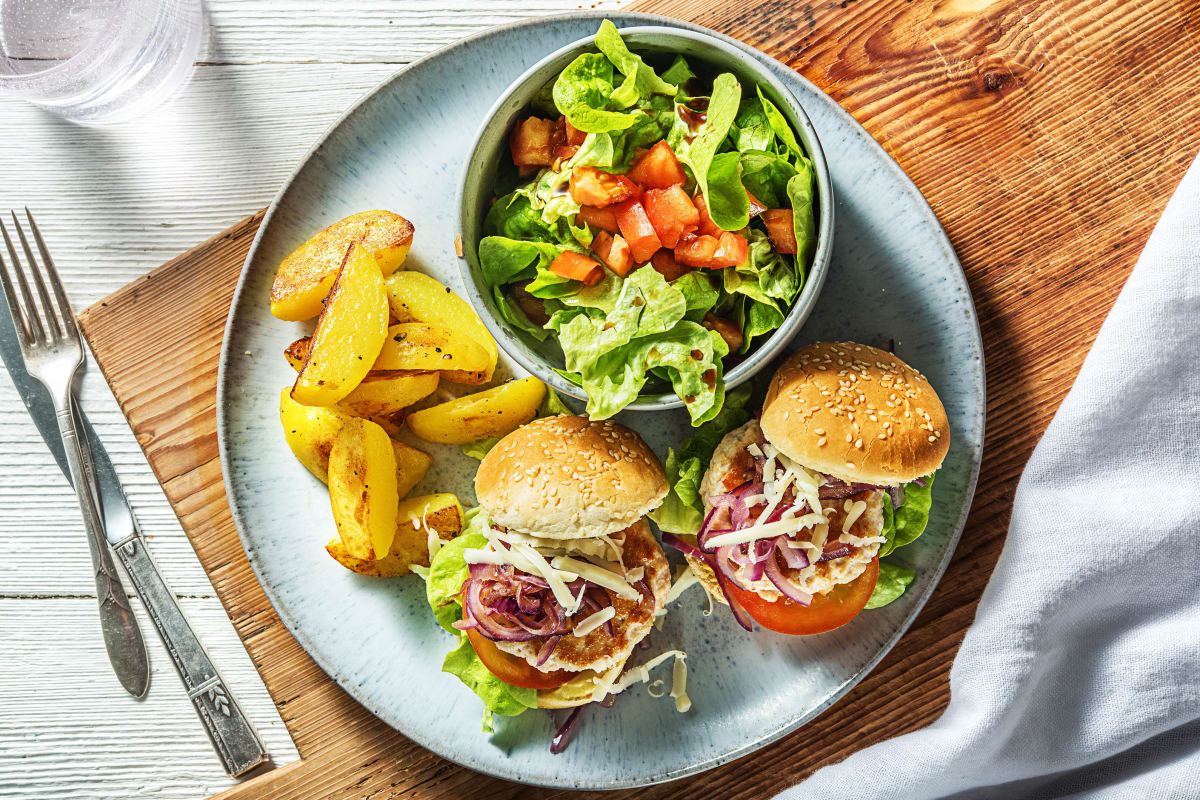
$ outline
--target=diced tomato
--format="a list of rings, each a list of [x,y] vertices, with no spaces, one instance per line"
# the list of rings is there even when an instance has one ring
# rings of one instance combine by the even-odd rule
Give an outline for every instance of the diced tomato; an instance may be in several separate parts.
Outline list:
[[[664,248],[656,252],[651,259],[652,267],[662,275],[664,279],[670,282],[690,272],[691,268],[678,264],[671,250]]]
[[[722,267],[743,265],[748,257],[748,240],[742,236],[731,232],[723,232],[719,238],[719,247],[714,257],[716,261]]]
[[[588,286],[592,286],[600,282],[604,276],[604,268],[598,261],[573,251],[565,250],[551,263],[549,268],[551,272],[565,278],[579,281]]]
[[[636,200],[628,200],[615,208],[616,216],[620,231],[631,249],[634,260],[638,263],[645,263],[662,247],[662,243],[648,217],[645,208]]]
[[[550,120],[534,117],[530,117],[518,122],[510,135],[510,150],[514,162],[518,167],[529,166],[548,166],[552,163],[553,157],[551,140],[554,123]]]
[[[559,145],[554,148],[553,153],[554,163],[551,164],[553,166],[574,156],[578,150],[578,146],[568,145]]]
[[[581,131],[570,124],[564,117],[565,140],[568,145],[577,146],[582,145],[587,136],[586,132]]]
[[[719,237],[723,231],[711,218],[709,214],[706,201],[702,193],[698,192],[692,199],[695,207],[699,213],[699,220],[698,234]]]
[[[718,269],[743,264],[748,254],[748,244],[747,240],[731,232],[722,232],[720,237],[705,235],[684,235],[675,249],[674,254],[675,260],[684,265],[712,269]]]
[[[700,224],[700,215],[686,192],[678,184],[665,189],[647,189],[643,196],[643,203],[647,214],[664,247],[674,248],[683,234],[695,231]]]
[[[637,159],[627,174],[629,178],[642,187],[663,189],[684,183],[686,179],[682,166],[665,140],[659,140],[652,148]]]
[[[626,241],[619,235],[614,236],[605,231],[601,231],[593,238],[592,249],[607,267],[620,277],[624,277],[632,270],[634,263],[632,253]]]
[[[747,190],[747,194],[749,199],[749,216],[753,218],[761,214],[767,210],[767,206],[757,199],[752,193]]]
[[[768,236],[777,252],[785,254],[797,254],[798,246],[794,229],[794,217],[792,209],[770,209],[762,213],[762,217],[767,229]]]
[[[584,205],[577,216],[577,222],[614,234],[619,232],[616,214],[612,208],[598,208]]]
[[[573,168],[569,183],[569,189],[572,199],[581,204],[603,208],[637,197],[641,190],[626,176],[612,174],[591,166],[582,166]]]

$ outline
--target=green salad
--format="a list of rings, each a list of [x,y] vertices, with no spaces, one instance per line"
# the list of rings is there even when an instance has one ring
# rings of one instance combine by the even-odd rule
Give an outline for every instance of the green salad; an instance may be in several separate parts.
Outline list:
[[[660,72],[628,49],[613,24],[605,20],[594,39],[597,52],[582,53],[539,93],[514,127],[477,253],[483,278],[503,318],[534,340],[561,349],[562,375],[583,388],[588,396],[587,414],[595,420],[612,417],[641,394],[671,391],[684,400],[694,426],[716,418],[724,403],[724,371],[780,324],[801,290],[816,242],[813,165],[780,110],[756,87],[743,87],[732,73],[709,74],[705,67],[677,57]]]

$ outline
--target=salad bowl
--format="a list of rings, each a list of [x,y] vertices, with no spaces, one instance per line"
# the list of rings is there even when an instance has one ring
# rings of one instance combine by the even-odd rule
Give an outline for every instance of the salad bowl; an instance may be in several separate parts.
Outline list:
[[[701,31],[661,26],[624,27],[618,32],[630,51],[657,65],[670,63],[671,58],[682,57],[701,74],[731,73],[741,85],[742,97],[753,98],[756,90],[780,111],[798,140],[812,169],[814,233],[807,260],[803,254],[796,256],[801,285],[776,327],[759,338],[743,356],[733,351],[725,358],[724,389],[731,389],[753,377],[781,353],[812,312],[829,268],[834,224],[834,198],[828,164],[812,122],[790,89],[763,62],[724,40]],[[590,396],[577,381],[565,376],[564,354],[553,335],[539,341],[516,325],[485,278],[479,247],[487,231],[486,219],[499,193],[498,186],[513,177],[504,174],[512,129],[519,118],[580,55],[596,51],[596,37],[588,36],[554,51],[521,74],[497,100],[487,115],[469,151],[460,185],[459,201],[462,254],[460,269],[467,296],[501,347],[520,365],[559,392],[586,402]],[[621,408],[635,412],[683,408],[687,402],[664,381],[651,377],[634,400]]]

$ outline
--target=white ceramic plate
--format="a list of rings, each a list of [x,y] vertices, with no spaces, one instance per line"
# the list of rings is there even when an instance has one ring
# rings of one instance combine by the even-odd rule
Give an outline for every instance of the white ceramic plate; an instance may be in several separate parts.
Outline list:
[[[414,220],[417,234],[407,267],[428,272],[456,290],[462,291],[453,245],[458,216],[455,200],[464,157],[487,109],[510,82],[546,53],[595,31],[602,15],[581,13],[495,29],[447,48],[399,72],[362,100],[325,136],[274,201],[251,250],[232,307],[223,348],[218,394],[222,465],[235,521],[253,567],[281,618],[320,666],[367,708],[415,741],[446,758],[490,774],[534,784],[587,788],[616,788],[654,783],[697,772],[764,746],[822,712],[867,673],[898,639],[929,596],[953,551],[972,497],[983,441],[984,373],[977,319],[963,273],[932,211],[902,171],[853,119],[807,81],[748,47],[745,52],[772,64],[810,114],[829,160],[837,202],[832,266],[816,309],[795,340],[848,339],[874,343],[893,337],[900,355],[926,373],[943,398],[951,424],[951,449],[934,487],[934,512],[925,536],[896,555],[919,575],[904,597],[888,607],[864,613],[843,629],[810,639],[744,632],[725,612],[702,617],[705,600],[698,587],[685,594],[635,661],[672,647],[688,651],[691,712],[680,716],[667,698],[652,699],[642,686],[623,694],[612,709],[588,709],[572,746],[561,756],[548,753],[551,721],[542,711],[500,720],[493,738],[480,732],[481,702],[454,678],[439,671],[452,638],[435,626],[418,577],[381,581],[351,574],[328,557],[322,545],[335,533],[326,490],[291,456],[278,422],[278,392],[295,378],[281,351],[307,328],[275,320],[267,309],[274,268],[285,254],[315,231],[347,214],[370,208],[390,208]],[[453,491],[470,504],[475,463],[451,447],[433,447],[436,464],[417,491]],[[619,419],[640,432],[660,455],[691,434],[683,411],[628,413]],[[609,14],[619,27],[651,23],[692,27],[651,15]]]

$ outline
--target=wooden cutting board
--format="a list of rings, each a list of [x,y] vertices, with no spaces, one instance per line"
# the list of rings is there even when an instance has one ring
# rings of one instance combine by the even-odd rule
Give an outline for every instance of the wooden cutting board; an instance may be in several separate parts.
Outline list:
[[[603,794],[605,798],[764,797],[864,746],[932,722],[948,702],[948,669],[1001,548],[1012,495],[1021,468],[1065,393],[1159,214],[1200,144],[1200,5],[1190,0],[912,0],[828,1],[645,0],[632,6],[704,24],[772,53],[821,87],[857,117],[915,180],[942,221],[963,263],[979,310],[987,359],[989,395],[987,442],[978,493],[953,564],[911,630],[870,675],[822,717],[765,750],[700,776],[643,790]],[[302,760],[246,781],[220,798],[360,798],[557,797],[568,793],[520,786],[470,772],[419,748],[370,715],[323,674],[281,624],[252,572],[232,524],[218,462],[214,398],[219,348],[233,289],[261,213],[162,266],[80,315],[93,351],[298,747]]]

